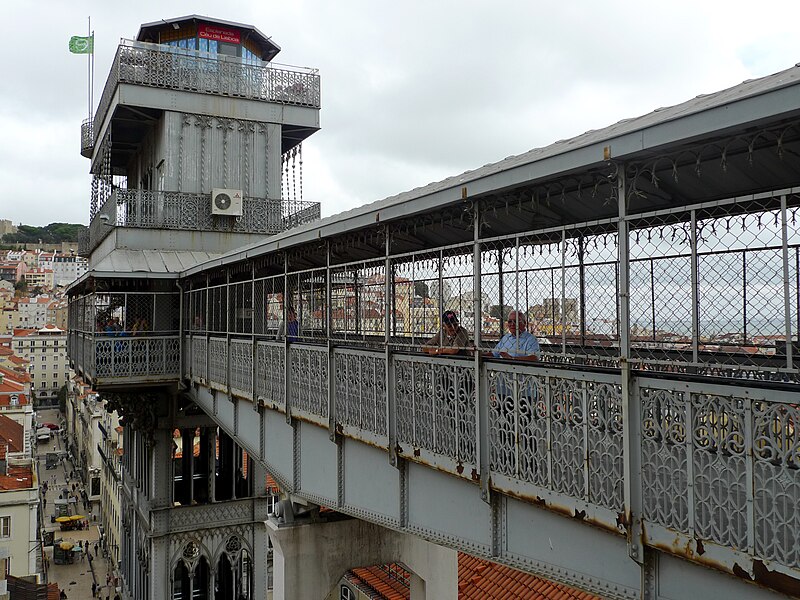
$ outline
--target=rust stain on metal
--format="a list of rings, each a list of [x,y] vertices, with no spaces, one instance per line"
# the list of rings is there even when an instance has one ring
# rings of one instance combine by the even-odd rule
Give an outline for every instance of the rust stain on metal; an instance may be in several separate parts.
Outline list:
[[[473,468],[471,472],[471,477],[473,481],[479,481],[480,477],[480,475],[477,469]]]
[[[770,570],[761,560],[753,559],[753,570],[755,582],[768,588],[782,592],[792,597],[796,597],[800,596],[800,581],[785,574],[775,571]]]
[[[464,470],[464,467],[460,460],[456,466],[456,470],[459,475],[462,475]]]
[[[416,457],[420,457],[421,453],[420,448],[414,448],[413,455]]]
[[[696,551],[699,556],[702,556],[705,552],[704,546],[702,540],[698,538],[696,540]]]
[[[586,519],[586,512],[581,510],[575,509],[573,517],[577,519],[582,521]]]
[[[654,540],[648,540],[646,529],[643,522],[642,527],[642,542],[647,545],[653,548],[691,561],[698,564],[723,572],[736,575],[747,580],[752,581],[752,579],[745,569],[735,563],[731,565],[704,556],[705,550],[703,543],[699,538],[682,542],[682,536],[676,532],[670,530],[675,534],[675,538],[671,542],[667,543],[658,542]],[[691,548],[694,543],[695,548]]]

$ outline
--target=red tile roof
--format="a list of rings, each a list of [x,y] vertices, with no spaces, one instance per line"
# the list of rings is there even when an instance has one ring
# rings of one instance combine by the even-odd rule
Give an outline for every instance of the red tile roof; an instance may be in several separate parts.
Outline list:
[[[32,381],[31,376],[27,372],[23,372],[12,370],[2,366],[0,366],[0,374],[2,374],[4,380],[8,379],[20,384],[23,384]]]
[[[390,600],[407,600],[410,596],[410,590],[407,584],[400,581],[385,568],[381,566],[368,567],[352,569],[345,574],[346,580],[354,585],[371,598]],[[405,576],[406,582],[408,578],[407,572],[397,565],[389,565]]]
[[[0,438],[4,439],[8,444],[9,451],[14,452],[22,452],[24,449],[24,429],[22,425],[4,415],[0,415]]]
[[[458,599],[463,600],[600,600],[597,596],[508,567],[462,553],[458,554]],[[407,600],[411,595],[407,584],[408,574],[400,565],[388,565],[352,569],[345,574],[345,579],[374,600]],[[395,574],[390,573],[394,569]]]
[[[459,580],[458,599],[503,599],[578,600],[601,600],[597,596],[514,569],[459,552],[458,562]]]
[[[8,466],[8,475],[0,475],[0,491],[9,491],[33,488],[33,473],[31,467]]]

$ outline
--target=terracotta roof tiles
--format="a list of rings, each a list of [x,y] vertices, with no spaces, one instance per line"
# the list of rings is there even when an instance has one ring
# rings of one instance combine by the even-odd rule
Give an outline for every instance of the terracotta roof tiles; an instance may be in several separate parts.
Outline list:
[[[597,596],[508,567],[462,553],[458,554],[458,599],[466,600],[600,600]],[[408,575],[400,565],[385,565],[351,569],[345,575],[345,579],[373,600],[407,600],[410,596],[410,591],[407,583]]]
[[[24,449],[24,429],[22,425],[9,418],[4,415],[0,415],[0,438],[4,439],[8,444],[9,451],[14,452],[22,452]]]
[[[33,487],[33,473],[31,467],[8,466],[8,475],[0,475],[0,491],[11,491],[15,490],[28,489]]]

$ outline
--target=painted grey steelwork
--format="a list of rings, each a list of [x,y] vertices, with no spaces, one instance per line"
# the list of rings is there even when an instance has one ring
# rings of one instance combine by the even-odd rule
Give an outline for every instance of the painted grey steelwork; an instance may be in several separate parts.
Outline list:
[[[467,361],[396,356],[393,361],[415,365],[417,398],[400,401],[387,419],[398,422],[398,453],[403,459],[395,469],[386,460],[388,437],[368,414],[387,414],[387,397],[361,392],[362,400],[336,410],[337,436],[331,441],[326,431],[325,402],[308,405],[301,390],[286,397],[293,416],[292,425],[285,423],[282,394],[260,398],[255,419],[249,393],[227,394],[228,382],[194,375],[193,399],[263,463],[286,491],[352,515],[599,593],[608,598],[639,598],[643,592],[669,598],[668,588],[699,593],[698,583],[715,592],[730,586],[733,598],[769,597],[769,592],[749,586],[736,588],[725,576],[684,562],[680,569],[691,575],[690,587],[669,578],[667,565],[681,565],[671,554],[714,567],[759,564],[779,577],[795,573],[794,537],[784,534],[798,529],[774,503],[773,493],[795,478],[792,467],[776,467],[770,454],[782,436],[773,419],[794,395],[779,396],[733,386],[717,386],[709,404],[705,386],[655,380],[636,378],[643,402],[642,474],[635,477],[645,499],[644,525],[647,560],[659,562],[658,594],[641,588],[639,566],[626,555],[622,501],[622,427],[619,378],[608,374],[486,363],[483,378],[490,381],[488,439],[476,439],[474,421],[459,422],[475,389],[450,377],[437,384],[441,372],[463,370],[467,382],[471,369]],[[335,359],[358,357],[349,370],[336,369],[336,387],[371,390],[375,384],[371,363],[381,359],[382,352],[362,352],[356,355],[336,350]],[[492,503],[482,502],[474,465],[475,443],[489,445]],[[531,397],[517,393],[495,402],[498,375],[504,373],[541,394],[531,410]],[[721,456],[719,444],[749,426],[758,436],[757,448],[744,443],[732,457]],[[758,405],[760,416],[749,413],[718,433],[714,426],[736,405]],[[257,381],[280,380],[281,362],[259,361]],[[687,492],[685,470],[686,454],[699,471]],[[754,513],[741,490],[756,488],[759,510]],[[653,398],[661,392],[681,398],[674,408]],[[321,373],[300,369],[299,377],[317,380]],[[398,375],[393,386],[405,388],[410,378]],[[362,426],[346,424],[360,414],[366,415]],[[225,339],[211,339],[225,357]],[[687,509],[698,516],[691,525],[685,520]],[[666,551],[662,555],[650,556],[650,548]],[[673,433],[663,437],[656,433],[672,427]],[[740,482],[726,492],[727,481]]]
[[[89,247],[94,250],[114,227],[126,227],[177,230],[210,231],[273,234],[320,219],[320,203],[314,202],[247,197],[243,198],[243,214],[232,221],[214,216],[211,211],[211,194],[141,190],[136,189],[122,190],[113,190],[110,197],[91,220],[89,231]]]
[[[129,40],[122,40],[113,61],[93,122],[93,132],[99,133],[118,85],[126,83],[147,86],[253,99],[281,104],[320,107],[321,99],[320,78],[316,70],[291,67],[276,68],[268,64],[260,65],[244,64],[240,59],[177,48],[166,48],[158,44]]]
[[[85,157],[90,158],[93,152],[94,146],[93,119],[85,119],[81,125],[81,142],[80,153]]]
[[[187,269],[174,282],[180,302],[178,369],[189,398],[298,498],[611,597],[685,597],[691,594],[753,598],[800,591],[800,521],[793,510],[800,496],[796,425],[800,398],[797,332],[800,324],[800,68],[795,68],[596,131],[284,233]],[[156,381],[175,386],[173,373],[146,381],[115,369],[132,363],[132,352],[95,329],[97,306],[112,308],[126,319],[134,313],[103,297],[157,284],[149,271],[138,280],[106,273],[88,276],[71,289],[71,325],[90,324],[69,348],[76,367],[106,390]],[[224,178],[233,159],[249,165],[252,148],[235,137],[250,121],[228,129],[218,118],[210,128],[187,95],[183,112],[167,114],[169,188],[202,195],[208,163]],[[542,362],[533,364],[484,356],[507,330],[504,321],[511,309],[523,311],[542,347]],[[423,356],[418,347],[437,332],[441,311],[454,309],[476,340],[461,357]],[[94,200],[110,197],[115,147],[101,131],[92,164],[101,174]],[[276,185],[267,168],[250,182],[267,191]],[[131,96],[150,107],[149,82]],[[203,153],[204,139],[219,149],[213,162]],[[112,377],[99,375],[98,358]]]

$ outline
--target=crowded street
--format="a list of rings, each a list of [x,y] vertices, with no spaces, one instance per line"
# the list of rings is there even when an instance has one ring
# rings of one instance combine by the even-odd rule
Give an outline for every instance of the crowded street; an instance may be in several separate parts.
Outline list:
[[[56,582],[69,599],[99,598],[113,600],[116,594],[113,570],[104,548],[102,537],[97,522],[95,508],[86,496],[84,483],[77,468],[68,452],[63,429],[54,432],[51,441],[39,441],[37,448],[37,465],[41,497],[40,512],[43,529],[45,570],[48,582]],[[38,411],[38,423],[62,423],[61,414],[55,409]],[[53,537],[53,543],[49,543],[50,531]]]

